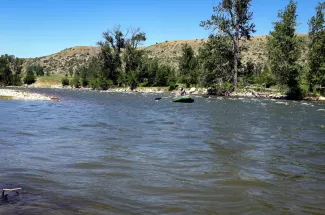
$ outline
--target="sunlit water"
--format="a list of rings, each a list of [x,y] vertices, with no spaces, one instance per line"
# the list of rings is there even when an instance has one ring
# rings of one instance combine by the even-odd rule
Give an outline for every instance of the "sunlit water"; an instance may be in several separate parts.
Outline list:
[[[44,89],[39,91],[60,97],[62,102],[39,102],[0,100],[0,188],[23,187],[20,195],[10,194],[8,200],[0,200],[0,214],[190,214],[325,214],[325,103],[318,103],[248,99],[195,98],[195,103],[189,104],[171,103],[171,95],[137,94],[123,94],[102,92]],[[155,97],[163,97],[160,101],[155,101]]]

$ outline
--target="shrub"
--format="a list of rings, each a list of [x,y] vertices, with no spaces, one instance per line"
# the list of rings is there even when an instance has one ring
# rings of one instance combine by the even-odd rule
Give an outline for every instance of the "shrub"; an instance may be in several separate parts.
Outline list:
[[[229,82],[224,82],[226,83],[219,84],[213,87],[208,89],[208,94],[210,95],[227,96],[232,92],[234,87],[233,88],[233,84]]]
[[[27,71],[31,71],[33,72],[38,76],[44,76],[45,72],[44,74],[44,70],[43,67],[38,64],[34,64],[30,65],[27,69]]]
[[[66,77],[61,79],[62,86],[68,86],[69,84],[69,79]]]
[[[149,82],[147,81],[145,81],[141,83],[140,82],[139,87],[148,87],[149,86]]]
[[[172,84],[168,87],[168,91],[172,91],[176,89],[177,87],[177,85],[176,84]]]
[[[254,82],[258,84],[263,85],[267,88],[271,88],[269,87],[276,85],[277,82],[275,77],[273,73],[272,75],[272,72],[268,71],[263,71],[259,76],[255,77],[255,81]]]
[[[79,88],[80,87],[80,83],[79,78],[75,77],[74,78],[70,80],[70,86],[72,87]]]
[[[23,80],[24,84],[28,84],[29,85],[35,83],[35,76],[33,71],[29,70],[30,71],[27,71],[26,75]]]

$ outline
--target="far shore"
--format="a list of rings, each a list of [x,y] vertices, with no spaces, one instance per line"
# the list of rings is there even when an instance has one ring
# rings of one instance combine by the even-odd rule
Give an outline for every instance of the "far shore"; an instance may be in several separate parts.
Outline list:
[[[91,91],[94,89],[81,87],[82,88],[72,88],[69,86],[64,87],[60,85],[53,85],[49,87],[33,86],[11,86],[0,89],[0,99],[28,100],[50,101],[51,100],[59,101],[60,99],[56,97],[42,94],[38,93],[33,93],[25,91],[25,89],[49,88],[56,89],[82,90],[87,90]],[[234,97],[253,98],[276,99],[282,100],[286,100],[286,96],[278,92],[274,91],[266,90],[262,92],[257,92],[251,88],[247,87],[236,92],[229,93],[226,97]],[[134,93],[148,93],[161,94],[165,93],[170,94],[175,94],[176,90],[168,91],[168,87],[139,87],[132,90],[127,87],[116,87],[106,90],[97,90],[101,92]],[[186,92],[190,95],[197,96],[214,96],[213,94],[209,94],[207,88],[197,88],[194,87],[190,88],[185,88]],[[325,97],[320,96],[316,97],[309,96],[304,98],[303,100],[308,101],[325,101]]]

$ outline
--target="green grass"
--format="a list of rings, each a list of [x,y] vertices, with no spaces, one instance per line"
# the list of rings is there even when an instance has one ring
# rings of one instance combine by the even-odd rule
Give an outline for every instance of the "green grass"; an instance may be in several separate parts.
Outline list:
[[[4,96],[0,95],[0,99],[9,100],[13,99],[13,96]]]
[[[62,74],[52,74],[49,76],[43,76],[37,77],[36,85],[38,86],[49,87],[55,85],[61,85],[61,80],[66,76]]]

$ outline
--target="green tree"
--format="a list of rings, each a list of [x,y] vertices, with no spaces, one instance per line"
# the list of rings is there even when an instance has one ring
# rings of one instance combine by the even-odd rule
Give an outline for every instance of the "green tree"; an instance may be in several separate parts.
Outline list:
[[[162,65],[163,66],[159,66],[157,72],[156,71],[155,81],[154,85],[157,86],[166,86],[175,85],[176,81],[175,72],[170,66]]]
[[[23,59],[17,58],[15,56],[11,55],[1,55],[0,58],[0,85],[5,85],[3,86],[12,85],[17,85],[15,86],[21,85],[21,75],[22,69]]]
[[[2,65],[0,69],[0,84],[4,86],[11,85],[12,83],[12,74],[9,66],[7,65]]]
[[[181,57],[178,59],[179,73],[180,82],[186,84],[188,88],[191,84],[197,84],[198,82],[198,64],[197,59],[195,56],[194,51],[191,46],[190,46],[186,43],[182,48],[181,53],[182,51]]]
[[[23,64],[24,60],[19,58],[17,58],[13,56],[10,66],[12,74],[12,85],[18,86],[22,84],[21,79],[21,75],[23,67]]]
[[[139,28],[135,29],[131,29],[129,30],[131,33],[131,37],[125,40],[125,49],[123,53],[124,68],[124,72],[126,77],[126,84],[130,86],[132,90],[133,89],[141,82],[143,81],[143,75],[142,65],[143,61],[142,60],[144,52],[143,50],[138,50],[137,48],[142,42],[146,40],[146,36],[145,33],[141,32]]]
[[[233,53],[233,76],[234,90],[238,89],[237,88],[237,82],[238,70],[240,58],[240,53],[241,49],[240,47],[239,40],[242,38],[250,39],[251,33],[255,33],[255,24],[251,23],[253,17],[253,13],[249,11],[250,5],[251,0],[222,0],[218,6],[213,8],[213,10],[215,13],[210,20],[204,21],[201,22],[201,26],[214,31],[216,30],[218,32],[215,34],[222,36],[226,36],[230,39],[232,43]]]
[[[268,59],[271,71],[274,73],[280,83],[289,87],[288,94],[289,98],[297,99],[301,97],[301,90],[299,84],[299,76],[300,66],[297,61],[300,55],[299,46],[299,40],[296,34],[297,17],[296,12],[297,6],[297,2],[290,0],[284,11],[279,11],[278,16],[280,20],[274,23],[274,31],[267,37],[267,41]]]
[[[68,86],[69,84],[69,79],[66,77],[65,77],[61,79],[62,86]]]
[[[233,67],[233,63],[232,59],[234,54],[231,48],[231,42],[228,37],[210,35],[208,41],[199,49],[199,53],[198,57],[202,72],[200,74],[200,82],[203,86],[208,87],[215,87],[216,85],[231,81],[233,77],[232,73]]]
[[[120,72],[121,72],[121,50],[125,48],[125,39],[126,41],[124,34],[120,28],[120,26],[117,26],[112,29],[107,31],[103,33],[103,37],[104,39],[103,41],[99,41],[98,44],[99,45],[101,50],[100,55],[100,57],[103,62],[102,75],[100,76],[106,80],[112,80],[114,84],[117,84],[118,77]]]
[[[322,88],[325,84],[325,54],[324,56],[325,50],[325,19],[324,14],[325,6],[325,2],[318,4],[316,11],[316,15],[312,17],[309,21],[309,38],[310,42],[309,44],[308,61],[309,69],[308,78],[310,85],[310,90],[314,89],[314,90]]]
[[[153,86],[155,83],[156,74],[159,69],[159,64],[157,59],[149,59],[148,56],[144,56],[142,59],[142,63],[140,71],[141,82],[146,86]]]
[[[27,70],[27,72],[23,80],[24,84],[28,84],[29,85],[35,83],[36,79],[35,81],[35,75],[33,71],[31,70]]]
[[[33,71],[36,76],[44,76],[45,72],[44,74],[44,70],[42,66],[39,65],[41,64],[33,64],[29,65],[27,69]]]
[[[146,37],[145,33],[141,32],[139,28],[137,29],[130,29],[131,33],[131,37],[125,40],[125,49],[123,54],[123,58],[125,65],[125,72],[127,72],[137,70],[141,63],[141,60],[144,53],[142,50],[137,50],[138,45],[142,44],[142,42],[146,41]]]
[[[103,33],[104,40],[97,43],[101,49],[100,58],[103,62],[102,73],[101,77],[105,80],[112,80],[114,84],[125,84],[129,83],[130,77],[134,77],[134,75],[130,75],[126,73],[138,71],[137,70],[141,61],[142,51],[136,49],[141,42],[146,40],[145,33],[141,32],[139,28],[137,29],[128,29],[124,34],[119,26],[118,26],[113,28],[113,29]],[[124,50],[123,57],[122,56],[122,50]]]

